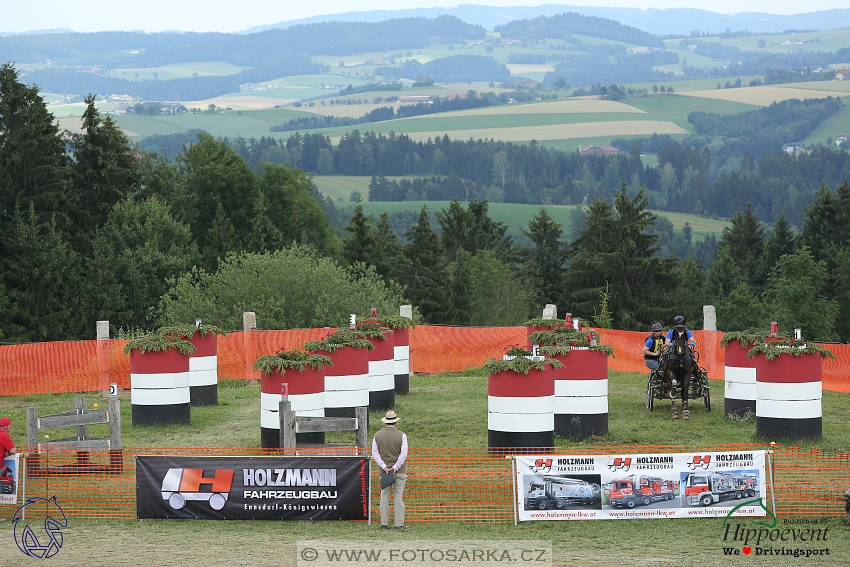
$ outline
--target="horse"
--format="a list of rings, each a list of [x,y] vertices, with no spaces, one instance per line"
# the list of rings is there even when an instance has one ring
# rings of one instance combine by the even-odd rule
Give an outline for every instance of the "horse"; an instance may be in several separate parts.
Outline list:
[[[672,419],[678,419],[674,394],[673,380],[677,381],[678,386],[681,390],[682,402],[682,416],[684,420],[689,420],[688,397],[691,376],[693,372],[695,363],[693,353],[687,340],[687,330],[683,325],[673,327],[671,343],[665,354],[665,358],[663,375],[670,395],[672,407]]]

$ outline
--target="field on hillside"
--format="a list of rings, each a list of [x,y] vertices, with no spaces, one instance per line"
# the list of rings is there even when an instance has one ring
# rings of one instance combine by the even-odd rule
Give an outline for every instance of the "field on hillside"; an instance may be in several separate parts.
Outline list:
[[[134,81],[151,80],[155,79],[162,80],[181,78],[190,78],[194,76],[218,76],[235,74],[251,67],[239,66],[223,61],[204,61],[202,62],[189,62],[163,65],[158,67],[138,68],[124,68],[114,69],[104,74],[107,76]]]
[[[828,96],[842,96],[850,94],[850,81],[845,82],[849,84],[844,85],[845,81],[837,81],[833,82],[818,82],[798,83],[790,85],[772,85],[727,89],[719,89],[700,91],[692,91],[680,93],[686,96],[715,99],[762,106],[768,106],[774,102],[792,99],[824,98]]]

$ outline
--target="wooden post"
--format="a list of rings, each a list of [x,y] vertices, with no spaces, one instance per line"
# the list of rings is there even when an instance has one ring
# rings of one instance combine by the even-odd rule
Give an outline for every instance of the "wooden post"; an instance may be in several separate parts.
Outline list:
[[[254,338],[252,332],[257,329],[256,320],[256,316],[254,312],[243,312],[243,349],[245,365],[245,380],[256,380],[256,375],[253,369],[254,363],[257,357],[254,354]],[[252,384],[255,382],[248,382]]]
[[[27,407],[27,445],[31,447],[37,447],[38,441],[38,422],[37,424],[38,413],[37,406]]]
[[[122,447],[121,428],[120,400],[116,399],[110,399],[108,403],[110,440],[110,448]]]
[[[289,449],[295,448],[296,418],[296,413],[291,410],[291,402],[288,400],[280,400],[279,405],[280,433],[280,448]]]
[[[75,408],[77,412],[77,415],[81,415],[85,413],[87,402],[86,398],[75,398]],[[87,436],[87,425],[76,425],[76,435],[78,441],[84,441]]]
[[[368,432],[367,428],[368,414],[368,408],[365,406],[357,406],[355,409],[355,416],[357,419],[357,428],[355,436],[355,443],[356,447],[367,447],[367,436]]]

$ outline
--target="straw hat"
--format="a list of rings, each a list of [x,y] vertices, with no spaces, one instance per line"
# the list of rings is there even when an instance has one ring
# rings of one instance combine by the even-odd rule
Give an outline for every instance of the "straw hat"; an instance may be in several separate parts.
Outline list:
[[[395,424],[399,419],[396,414],[393,410],[389,410],[386,414],[386,417],[382,418],[381,417],[381,421],[386,424]]]

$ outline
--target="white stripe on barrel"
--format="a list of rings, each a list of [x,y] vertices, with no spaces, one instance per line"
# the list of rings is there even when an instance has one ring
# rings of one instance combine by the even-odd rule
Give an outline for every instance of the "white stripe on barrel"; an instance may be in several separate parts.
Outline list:
[[[409,368],[409,329],[395,329],[393,334],[394,348],[394,381],[395,393],[401,395],[405,395],[409,393],[409,379],[410,375]]]
[[[804,354],[799,357],[790,354],[780,355],[769,361],[765,358],[764,354],[760,353],[754,357],[756,362],[756,431],[759,436],[774,439],[813,439],[822,437],[822,361],[819,354]]]
[[[530,369],[528,376],[511,371],[505,371],[488,375],[488,444],[490,448],[529,447],[552,447],[554,443],[554,376],[551,366],[546,365],[544,370]]]
[[[733,340],[726,346],[724,351],[725,355],[724,372],[725,396],[724,409],[726,417],[744,417],[747,413],[756,414],[756,372],[755,359],[746,358],[749,347],[743,347],[738,340]]]
[[[555,357],[566,366],[554,370],[555,382],[555,403],[554,413],[555,433],[563,437],[569,437],[581,441],[592,435],[602,435],[608,433],[608,379],[607,356],[604,352],[590,350],[586,347],[573,347],[568,354]]]
[[[190,370],[189,378],[190,400],[192,406],[218,406],[217,389],[218,380],[217,369],[217,342],[218,334],[210,333],[202,337],[199,332],[195,332],[191,340],[197,351],[191,355],[189,360]]]
[[[191,419],[189,384],[189,356],[182,354],[176,349],[169,349],[164,351],[143,353],[137,349],[132,349],[130,357],[132,425],[166,425],[178,423],[189,424]]]
[[[325,367],[325,415],[329,417],[355,417],[355,408],[359,406],[369,406],[369,368],[368,349],[364,348],[356,349],[350,346],[346,346],[332,353],[326,353],[331,359],[334,365]]]
[[[366,337],[376,346],[374,350],[369,351],[369,411],[385,411],[393,408],[395,404],[394,350],[393,331],[382,333],[386,339]]]
[[[324,417],[325,394],[324,389],[324,367],[314,369],[308,365],[303,372],[290,368],[282,375],[278,372],[261,375],[261,448],[280,448],[280,420],[279,403],[283,399],[282,384],[287,384],[287,398],[291,404],[291,410],[296,412],[296,416],[309,417]],[[324,443],[324,432],[296,434],[296,443]]]

